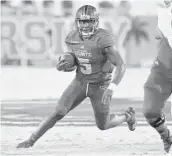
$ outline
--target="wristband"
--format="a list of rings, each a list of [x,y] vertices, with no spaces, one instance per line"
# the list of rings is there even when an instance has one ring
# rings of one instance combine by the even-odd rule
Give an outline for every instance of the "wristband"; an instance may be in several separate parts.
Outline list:
[[[108,85],[108,89],[112,90],[116,90],[117,86],[116,84],[111,82],[109,86]]]

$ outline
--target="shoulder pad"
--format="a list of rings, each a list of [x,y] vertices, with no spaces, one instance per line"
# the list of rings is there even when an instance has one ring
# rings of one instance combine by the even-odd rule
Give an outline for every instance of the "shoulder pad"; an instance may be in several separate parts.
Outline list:
[[[102,36],[105,35],[111,35],[110,31],[109,31],[106,29],[99,28],[97,34],[98,35]]]
[[[98,44],[99,48],[104,48],[110,46],[114,46],[115,44],[115,39],[112,33],[109,31],[105,29],[99,29],[97,33],[97,35],[99,39],[98,40]]]
[[[65,43],[70,44],[78,44],[78,42],[77,41],[73,41],[73,39],[76,35],[77,34],[77,30],[73,30],[70,32],[69,33],[66,38],[65,41]]]

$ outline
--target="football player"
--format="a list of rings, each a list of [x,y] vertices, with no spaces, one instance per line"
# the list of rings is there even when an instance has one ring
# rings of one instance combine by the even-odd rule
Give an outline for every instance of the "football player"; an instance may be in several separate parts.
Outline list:
[[[128,126],[131,131],[134,131],[136,124],[135,113],[132,107],[130,107],[124,112],[120,114],[110,113],[110,103],[113,93],[123,77],[126,69],[123,61],[118,51],[115,46],[115,42],[113,37],[111,33],[104,29],[99,28],[99,15],[95,7],[88,5],[83,5],[76,13],[75,22],[76,30],[72,30],[67,36],[65,41],[71,53],[75,57],[77,69],[76,70],[76,76],[74,79],[62,95],[56,107],[52,113],[43,121],[35,132],[31,135],[29,139],[19,144],[16,148],[27,148],[33,146],[34,144],[46,131],[54,126],[56,122],[63,118],[66,114],[80,104],[85,98],[89,97],[91,101],[95,116],[97,127],[101,130],[106,130],[111,128],[116,127],[124,122],[127,122]],[[76,68],[72,67],[68,69],[66,65],[68,63],[61,59],[57,65],[57,69],[61,71],[71,71]],[[116,69],[113,76],[112,75],[114,66],[116,66]]]
[[[164,115],[163,110],[166,100],[168,99],[172,92],[172,1],[163,1],[163,5],[159,5],[158,12],[158,22],[156,39],[157,41],[157,50],[158,54],[156,59],[155,60],[151,69],[151,72],[144,86],[144,100],[143,111],[144,115],[147,120],[147,121],[160,135],[164,145],[164,149],[165,153],[169,153],[170,149],[172,146],[172,136],[170,136],[170,131],[167,127],[166,123],[165,122],[165,113]]]

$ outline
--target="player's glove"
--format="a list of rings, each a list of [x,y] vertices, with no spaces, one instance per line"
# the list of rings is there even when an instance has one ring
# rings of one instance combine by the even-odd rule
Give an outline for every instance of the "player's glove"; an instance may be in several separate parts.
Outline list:
[[[106,90],[105,91],[102,98],[102,103],[105,105],[109,105],[113,95],[114,90],[116,90],[117,86],[116,84],[112,83],[110,83],[110,84]]]
[[[72,71],[76,69],[76,66],[72,67],[70,67],[70,63],[64,60],[66,59],[62,56],[60,56],[57,63],[56,67],[58,71],[68,72]]]
[[[76,66],[72,67],[67,67],[62,71],[65,72],[70,72],[75,70],[76,68]]]
[[[68,66],[68,62],[64,61],[62,61],[60,60],[57,64],[56,68],[57,68],[58,71],[62,71]]]

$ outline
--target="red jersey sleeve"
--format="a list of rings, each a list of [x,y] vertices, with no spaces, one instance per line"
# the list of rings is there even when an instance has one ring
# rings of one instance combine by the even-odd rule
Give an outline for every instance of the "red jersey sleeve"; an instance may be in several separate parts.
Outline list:
[[[77,31],[75,30],[71,30],[73,31],[69,32],[65,39],[65,43],[68,44],[75,44],[73,40],[77,37],[75,37],[77,33]]]
[[[77,32],[75,31],[77,30],[71,30],[73,31],[69,32],[65,39],[65,43],[68,51],[71,51],[71,46],[75,40],[75,36]]]

